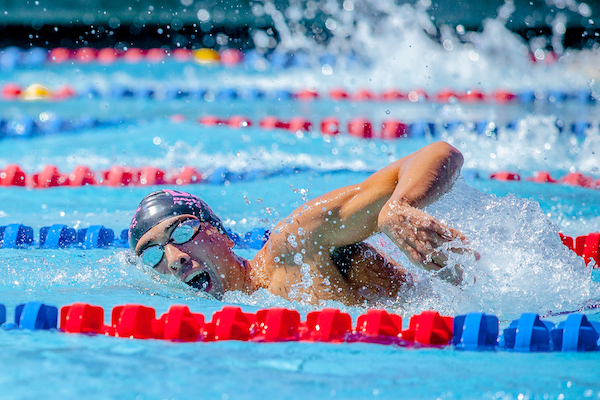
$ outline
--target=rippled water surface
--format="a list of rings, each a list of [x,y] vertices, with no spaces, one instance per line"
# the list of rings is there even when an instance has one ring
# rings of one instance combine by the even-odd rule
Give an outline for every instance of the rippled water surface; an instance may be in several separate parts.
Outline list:
[[[350,101],[336,102],[324,97],[312,102],[273,99],[220,101],[214,98],[172,100],[100,97],[57,101],[1,102],[0,118],[39,118],[42,113],[67,120],[87,115],[113,124],[26,139],[4,139],[0,144],[0,167],[18,163],[28,175],[51,163],[66,173],[83,164],[98,172],[115,165],[158,167],[169,172],[190,164],[209,175],[220,168],[240,174],[258,171],[258,178],[187,186],[183,189],[203,197],[231,230],[242,234],[256,227],[270,228],[305,201],[344,185],[360,182],[371,173],[435,140],[446,140],[465,154],[464,174],[450,193],[426,209],[445,223],[464,232],[482,259],[462,256],[468,283],[458,288],[412,266],[382,234],[368,239],[408,266],[417,281],[414,288],[379,306],[402,315],[406,326],[411,315],[433,308],[448,316],[479,310],[497,315],[503,328],[524,312],[536,312],[557,323],[579,309],[594,321],[600,321],[598,274],[561,243],[558,232],[574,237],[599,230],[600,190],[523,181],[503,182],[487,179],[492,172],[507,170],[529,177],[541,169],[560,177],[571,171],[598,177],[600,146],[597,105],[542,100],[549,89],[596,91],[597,53],[590,49],[565,51],[558,62],[530,62],[531,45],[504,28],[502,18],[486,22],[484,30],[467,40],[445,33],[441,41],[430,37],[423,8],[378,4],[383,16],[377,28],[359,15],[360,3],[351,17],[337,10],[339,34],[327,49],[312,47],[291,29],[288,37],[283,34],[280,50],[306,51],[313,66],[282,70],[247,65],[225,68],[170,61],[160,64],[66,64],[10,71],[0,76],[0,83],[43,84],[53,89],[67,83],[80,92],[91,85],[105,94],[115,85],[156,88],[201,86],[215,90],[225,87],[298,90],[308,87],[327,93],[331,88],[425,90],[431,94],[443,88],[492,90],[535,91],[541,97],[533,104]],[[467,353],[451,349],[408,349],[382,345],[295,343],[262,344],[241,342],[185,343],[65,334],[56,332],[0,331],[0,382],[4,398],[124,399],[389,398],[599,398],[598,354],[518,354],[506,352]],[[227,293],[222,303],[134,264],[126,249],[87,250],[76,249],[44,250],[33,248],[0,251],[0,301],[6,305],[9,322],[17,304],[36,299],[59,307],[80,301],[103,306],[107,314],[114,305],[134,303],[155,307],[159,315],[176,303],[209,316],[224,305],[238,305],[248,312],[275,305],[296,309],[303,315],[322,306],[338,307],[356,318],[366,309],[329,302],[318,306],[286,301],[263,290],[253,294]],[[59,222],[78,229],[100,224],[119,232],[127,227],[139,200],[155,187],[91,187],[39,189],[9,187],[0,189],[0,225],[19,222],[38,230]],[[435,123],[435,135],[391,141],[358,139],[344,134],[332,137],[321,135],[316,127],[321,118],[332,115],[344,122],[357,115],[370,119],[376,127],[386,118]],[[222,116],[245,115],[255,122],[267,115],[308,117],[316,128],[309,132],[272,131],[254,125],[243,129],[201,126],[195,118],[211,114]],[[468,122],[489,121],[498,127],[496,135],[476,135]],[[330,65],[316,62],[325,50],[334,55],[353,50],[355,64],[341,54]],[[592,124],[582,137],[571,135],[568,126],[579,119]],[[466,123],[457,130],[444,129],[444,123],[455,119]],[[357,27],[345,43],[341,38],[348,26]],[[252,257],[254,251],[240,250],[241,256]]]

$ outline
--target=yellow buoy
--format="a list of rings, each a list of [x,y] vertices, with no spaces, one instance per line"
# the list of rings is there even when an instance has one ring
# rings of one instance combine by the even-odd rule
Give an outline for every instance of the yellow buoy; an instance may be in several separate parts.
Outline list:
[[[220,62],[220,56],[218,52],[212,49],[204,48],[197,50],[193,52],[193,57],[195,61],[201,64],[214,64]]]
[[[51,91],[47,88],[39,84],[32,84],[23,91],[19,96],[24,100],[37,100],[48,99],[52,95]]]

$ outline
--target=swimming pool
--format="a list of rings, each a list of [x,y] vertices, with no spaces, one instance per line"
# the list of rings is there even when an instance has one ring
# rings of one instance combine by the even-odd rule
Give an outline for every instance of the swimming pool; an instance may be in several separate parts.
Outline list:
[[[235,67],[203,66],[190,62],[90,64],[50,64],[40,68],[14,69],[3,74],[0,84],[15,82],[24,86],[39,82],[54,89],[68,82],[79,94],[92,85],[102,94],[59,101],[2,101],[1,117],[14,120],[46,114],[67,121],[86,115],[110,123],[80,127],[27,138],[4,138],[0,143],[0,167],[17,163],[29,175],[52,163],[65,173],[82,164],[97,172],[116,166],[153,166],[168,171],[191,165],[204,172],[230,170],[230,178],[179,187],[203,197],[233,232],[244,233],[259,226],[269,228],[306,200],[343,185],[359,182],[372,172],[434,140],[447,140],[465,154],[463,177],[452,191],[428,211],[465,233],[481,256],[480,262],[464,260],[469,282],[458,289],[416,270],[418,285],[401,300],[380,305],[405,317],[433,308],[446,316],[480,310],[497,315],[503,327],[524,312],[536,312],[558,323],[569,313],[581,309],[591,320],[598,321],[599,288],[582,259],[560,244],[558,230],[572,237],[598,231],[599,190],[559,184],[489,180],[489,174],[506,169],[528,177],[544,169],[559,177],[575,171],[598,176],[600,146],[596,103],[541,100],[551,89],[594,88],[571,70],[573,63],[542,65],[511,60],[507,68],[493,66],[485,50],[480,50],[480,63],[474,63],[467,46],[452,54],[410,29],[417,52],[431,53],[414,64],[390,72],[383,67],[392,63],[386,56],[367,70],[356,67],[327,75],[328,69],[271,69],[261,72],[243,65]],[[39,331],[0,331],[2,347],[0,381],[7,398],[109,398],[126,399],[201,398],[220,399],[255,398],[599,398],[600,385],[597,381],[598,353],[561,353],[463,352],[452,349],[410,349],[370,344],[212,342],[208,343],[174,343],[156,340],[134,340]],[[45,250],[34,248],[2,249],[1,302],[7,306],[10,321],[15,306],[32,299],[59,306],[85,301],[108,310],[117,305],[135,303],[154,307],[160,315],[175,303],[209,316],[225,304],[240,305],[247,312],[277,306],[298,310],[303,316],[316,307],[298,302],[289,302],[263,291],[248,296],[229,292],[221,303],[174,281],[160,277],[130,262],[127,250],[117,248],[86,250],[75,248]],[[96,186],[43,188],[1,187],[0,225],[19,223],[38,229],[59,223],[78,229],[100,224],[119,232],[127,227],[138,201],[153,188]],[[434,94],[448,85],[458,89],[477,87],[488,92],[505,86],[518,93],[532,88],[542,94],[537,102],[502,105],[490,102],[335,101],[325,96],[307,103],[290,99],[221,100],[217,97],[169,99],[110,95],[116,85],[138,88],[204,87],[216,93],[224,87],[299,90],[309,86],[324,93],[341,85],[353,92],[364,86],[377,93],[394,86],[405,91],[420,87]],[[343,123],[358,115],[378,124],[388,118],[434,122],[436,134],[395,140],[363,139],[347,135],[323,136],[316,127],[310,131],[267,130],[255,124],[245,128],[200,125],[197,117],[245,115],[255,121],[272,114],[284,120],[299,115],[314,122],[333,115]],[[478,135],[468,124],[483,119],[498,126],[493,135]],[[579,119],[593,124],[582,137],[570,133],[568,126]],[[326,303],[349,313],[355,320],[366,309]],[[383,237],[370,239],[407,263]],[[420,73],[423,63],[437,69],[431,79]],[[450,130],[444,123],[459,120],[465,123],[457,129]],[[589,56],[585,51],[571,56],[581,63]],[[250,257],[254,250],[240,249],[239,254]],[[472,68],[469,75],[460,71],[460,66]],[[507,69],[519,77],[504,76]],[[513,56],[511,48],[501,54]]]

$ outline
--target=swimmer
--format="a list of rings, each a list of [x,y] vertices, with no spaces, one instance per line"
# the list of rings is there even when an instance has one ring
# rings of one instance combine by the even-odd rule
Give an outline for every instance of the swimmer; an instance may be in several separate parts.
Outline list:
[[[221,221],[204,201],[188,193],[172,190],[162,190],[151,193],[142,200],[133,218],[129,231],[129,245],[143,263],[161,274],[170,274],[194,288],[205,291],[220,300],[226,291],[239,291],[249,294],[263,288],[288,300],[302,300],[315,304],[322,300],[337,300],[349,305],[364,304],[387,298],[395,299],[401,288],[411,282],[410,276],[404,268],[392,259],[364,241],[377,232],[385,233],[412,262],[426,270],[437,271],[446,266],[447,258],[439,248],[445,243],[458,244],[452,251],[463,251],[466,239],[460,232],[445,225],[420,209],[435,201],[452,187],[461,170],[464,158],[459,151],[445,142],[435,142],[397,161],[371,175],[361,183],[334,190],[302,205],[273,229],[266,243],[250,261],[233,253],[234,243],[227,233]]]

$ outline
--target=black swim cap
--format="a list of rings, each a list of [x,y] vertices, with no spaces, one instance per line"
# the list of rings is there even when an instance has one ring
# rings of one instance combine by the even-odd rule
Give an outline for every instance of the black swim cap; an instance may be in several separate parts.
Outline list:
[[[134,250],[140,238],[155,225],[171,217],[179,215],[188,214],[196,216],[200,221],[207,222],[216,227],[221,232],[228,235],[221,221],[204,201],[193,195],[185,192],[164,189],[151,193],[143,198],[134,215],[129,230],[129,244],[131,249]]]

